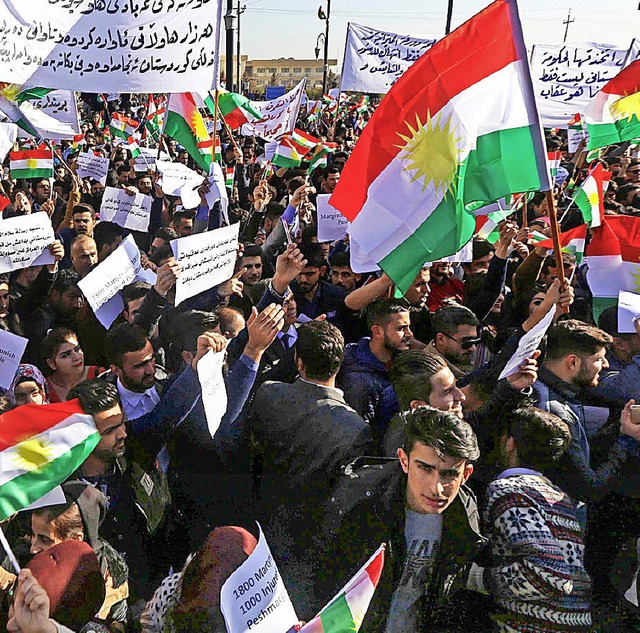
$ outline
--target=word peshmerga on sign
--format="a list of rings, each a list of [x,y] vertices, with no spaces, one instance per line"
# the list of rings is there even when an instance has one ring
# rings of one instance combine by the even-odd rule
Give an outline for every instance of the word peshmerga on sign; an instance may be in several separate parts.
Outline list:
[[[221,0],[156,0],[149,2],[121,0],[33,0],[18,2],[14,0],[0,0],[0,81],[91,92],[177,92],[214,87],[214,77],[218,76]]]

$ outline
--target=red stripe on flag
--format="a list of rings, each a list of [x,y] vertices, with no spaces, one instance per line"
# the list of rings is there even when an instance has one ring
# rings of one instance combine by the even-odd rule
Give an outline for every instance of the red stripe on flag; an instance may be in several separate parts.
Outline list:
[[[402,141],[397,131],[407,132],[405,121],[415,125],[416,111],[424,119],[428,111],[433,116],[454,97],[473,85],[520,59],[513,33],[508,0],[497,0],[469,21],[438,42],[403,74],[380,104],[362,133],[347,164],[330,202],[352,222],[366,201],[369,187],[401,150]]]
[[[32,159],[52,159],[52,153],[49,149],[45,150],[36,149],[34,150],[21,150],[10,153],[10,160],[14,161]]]
[[[618,95],[629,95],[640,92],[640,60],[636,60],[628,66],[606,84],[601,90],[604,93]]]
[[[624,261],[636,263],[640,261],[640,217],[620,215],[604,216],[604,221],[609,229],[613,232],[613,238],[617,237],[619,245],[620,252]],[[592,240],[592,245],[595,238],[595,234]],[[595,229],[597,234],[599,229]],[[606,253],[596,253],[599,254],[608,254]],[[611,232],[608,236],[611,237]]]
[[[45,431],[53,427],[74,414],[85,414],[77,398],[70,401],[48,405],[27,404],[12,410],[0,416],[0,451],[3,451],[27,439]]]
[[[371,563],[366,569],[368,575],[374,587],[376,587],[380,579],[382,572],[384,564],[384,548],[374,559]]]

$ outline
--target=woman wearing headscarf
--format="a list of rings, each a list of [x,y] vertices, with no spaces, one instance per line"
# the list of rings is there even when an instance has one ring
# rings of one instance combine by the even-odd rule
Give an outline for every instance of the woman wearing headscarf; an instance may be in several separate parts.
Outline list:
[[[36,404],[38,405],[49,404],[46,380],[42,373],[36,366],[29,364],[20,364],[17,369],[9,389],[6,394],[9,403],[12,409],[27,404]]]

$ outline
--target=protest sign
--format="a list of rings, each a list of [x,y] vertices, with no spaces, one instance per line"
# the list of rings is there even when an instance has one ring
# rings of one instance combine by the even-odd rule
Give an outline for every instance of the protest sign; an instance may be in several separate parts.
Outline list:
[[[550,309],[541,321],[537,324],[520,339],[518,347],[513,355],[509,360],[499,376],[499,380],[505,378],[518,372],[521,364],[526,360],[532,357],[532,355],[538,348],[543,338],[552,322],[556,312],[556,306],[552,305]]]
[[[568,151],[571,155],[576,152],[581,142],[584,140],[586,145],[588,138],[585,125],[585,127],[578,129],[572,127],[568,127],[567,132],[568,147]]]
[[[204,0],[177,3],[172,0],[157,0],[153,2],[96,2],[89,0],[61,3],[48,0],[33,0],[17,3],[13,0],[0,0],[0,34],[3,44],[0,55],[4,81],[35,86],[60,88],[88,92],[134,92],[139,93],[182,92],[216,86],[214,78],[218,78],[221,0]]]
[[[223,375],[223,367],[226,355],[226,350],[216,352],[209,350],[200,360],[197,365],[197,373],[201,387],[202,399],[208,427],[211,437],[213,438],[227,409],[227,395]]]
[[[155,274],[143,269],[141,261],[140,252],[131,234],[103,261],[99,264],[80,281],[78,285],[99,320],[107,330],[124,307],[122,300],[118,293],[126,285],[134,281],[139,280],[155,283]]]
[[[640,319],[640,294],[620,290],[618,298],[618,334],[637,334],[635,323],[636,320]]]
[[[347,39],[342,69],[340,90],[361,92],[386,94],[397,80],[416,60],[436,43],[436,39],[397,34],[349,22],[347,33]]]
[[[137,172],[146,172],[149,170],[154,171],[156,168],[156,158],[158,154],[158,150],[144,147],[139,147],[140,155],[134,158],[134,170]],[[160,159],[164,161],[170,161],[170,156],[165,152],[160,152]]]
[[[24,216],[20,216],[0,221],[0,274],[27,267],[54,263],[55,259],[50,253],[48,247],[54,242],[55,238],[50,219],[46,213],[35,213]]]
[[[298,619],[275,561],[259,524],[259,539],[256,547],[246,560],[230,575],[221,588],[220,597],[220,607],[223,614],[228,633],[260,633],[287,632],[298,623]]]
[[[220,200],[220,207],[221,219],[225,225],[229,225],[228,214],[228,197],[225,184],[225,181],[221,166],[216,162],[212,162],[207,180],[209,187],[204,195],[207,207],[206,212],[213,208],[214,204]],[[197,209],[202,203],[198,190],[203,183],[203,177],[198,175],[198,179],[194,182],[190,182],[181,187],[179,194],[185,209]],[[200,210],[197,219],[206,220],[206,217],[200,217]]]
[[[81,178],[89,178],[94,179],[106,186],[106,181],[109,168],[109,157],[96,156],[93,153],[83,152],[78,153],[78,162],[77,175]]]
[[[136,231],[141,231],[146,232],[148,229],[152,200],[151,196],[139,193],[130,196],[125,190],[112,187],[106,187],[104,192],[100,209],[100,216],[101,220],[111,221],[125,228]]]
[[[181,188],[188,184],[202,184],[205,177],[190,169],[181,163],[174,163],[169,161],[157,160],[156,167],[161,176],[159,183],[164,194],[173,195],[180,195]]]
[[[24,130],[20,132],[20,136],[29,136],[37,138],[66,139],[71,139],[76,135],[76,131],[71,125],[61,122],[44,112],[35,108],[29,101],[25,101],[18,107],[15,102],[10,101],[4,96],[0,94],[0,111],[11,121],[16,122],[20,121],[29,123],[35,130],[37,134],[32,134]],[[0,49],[0,57],[3,56]]]
[[[7,389],[10,387],[16,371],[20,363],[26,347],[29,340],[9,332],[0,329],[0,388]]]
[[[329,204],[329,199],[332,194],[318,194],[317,199],[317,236],[319,242],[330,242],[342,239],[346,236],[349,225],[349,221],[337,210]]]
[[[38,99],[30,99],[29,103],[37,110],[44,113],[62,123],[71,127],[76,134],[80,133],[77,107],[74,92],[67,90],[53,90],[42,97]]]
[[[558,44],[537,44],[533,47],[531,61],[531,75],[538,110],[543,127],[557,127],[566,129],[569,122],[577,112],[584,112],[587,104],[605,84],[622,70],[628,49],[597,43]]]
[[[237,222],[236,224],[214,230],[177,239],[170,242],[173,253],[180,266],[181,272],[176,283],[176,293],[175,302],[176,306],[186,299],[211,288],[231,278],[233,274],[237,251],[239,227]]]
[[[293,132],[305,87],[306,78],[290,91],[281,97],[266,102],[251,102],[252,106],[262,115],[262,121],[244,124],[241,129],[243,135],[248,136],[255,135],[267,141],[277,140],[285,134]]]
[[[279,145],[277,141],[273,141],[265,143],[264,154],[264,158],[268,161],[272,160],[276,152],[277,147]]]

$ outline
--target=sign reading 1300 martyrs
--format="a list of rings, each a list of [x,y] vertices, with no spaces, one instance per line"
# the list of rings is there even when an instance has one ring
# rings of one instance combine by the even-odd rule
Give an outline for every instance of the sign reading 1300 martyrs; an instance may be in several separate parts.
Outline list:
[[[218,53],[220,34],[221,0],[156,0],[149,2],[78,0],[67,2],[60,0],[0,0],[0,65],[3,81],[36,86],[95,92],[183,92],[204,87],[214,87],[214,77],[218,76]]]

